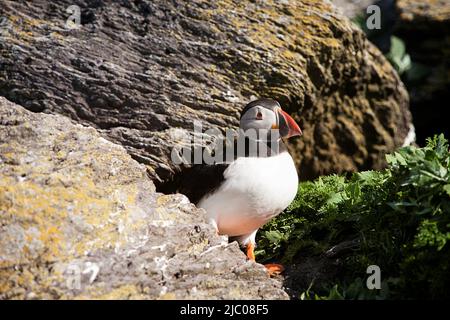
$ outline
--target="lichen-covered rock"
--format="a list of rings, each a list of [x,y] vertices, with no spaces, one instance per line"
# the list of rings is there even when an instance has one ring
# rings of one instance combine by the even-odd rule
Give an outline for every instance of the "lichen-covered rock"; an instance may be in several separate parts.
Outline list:
[[[0,38],[0,94],[32,111],[62,114],[102,130],[104,136],[123,145],[136,160],[147,165],[150,175],[156,183],[169,180],[180,168],[170,160],[170,151],[177,141],[171,133],[174,126],[193,131],[193,119],[202,120],[204,129],[216,126],[222,129],[237,126],[239,111],[253,96],[275,97],[300,123],[305,135],[290,145],[299,168],[300,178],[305,179],[331,172],[353,171],[359,169],[380,168],[384,163],[384,154],[403,144],[411,125],[407,94],[395,71],[380,53],[349,20],[336,11],[330,2],[321,0],[251,1],[230,0],[212,1],[191,0],[117,1],[76,1],[81,11],[81,27],[73,29],[75,18],[66,23],[71,14],[66,11],[73,1],[66,0],[54,2],[40,1],[26,2],[2,1],[0,13],[4,16]]]
[[[366,8],[371,5],[380,1],[378,0],[331,0],[332,3],[336,6],[342,11],[344,15],[350,18],[354,18],[358,16],[358,15],[362,15],[366,13]]]
[[[263,266],[246,260],[236,242],[228,244],[227,239],[216,235],[213,227],[206,223],[204,212],[193,205],[183,195],[165,195],[155,192],[155,186],[147,176],[145,167],[131,158],[122,147],[105,140],[92,128],[74,124],[67,118],[55,115],[35,114],[0,97],[0,299],[25,298],[67,299],[72,298],[189,299],[283,299],[287,297],[279,282],[269,278]]]
[[[397,0],[396,4],[399,11],[400,18],[404,23],[411,24],[405,27],[411,27],[417,30],[421,29],[422,30],[434,31],[442,33],[450,32],[450,3],[446,0]],[[436,30],[431,30],[437,27],[438,26],[444,29]]]

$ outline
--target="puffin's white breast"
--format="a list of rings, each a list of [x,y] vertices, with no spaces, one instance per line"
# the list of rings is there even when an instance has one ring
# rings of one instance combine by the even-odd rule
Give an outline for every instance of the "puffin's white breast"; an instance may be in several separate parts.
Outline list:
[[[247,157],[239,158],[230,164],[224,172],[225,181],[214,193],[204,198],[199,202],[198,206],[206,210],[210,219],[214,220],[220,233],[235,236],[247,234],[256,230],[287,207],[293,200],[296,194],[298,186],[298,177],[294,163],[288,152],[284,152],[278,155],[265,158]]]

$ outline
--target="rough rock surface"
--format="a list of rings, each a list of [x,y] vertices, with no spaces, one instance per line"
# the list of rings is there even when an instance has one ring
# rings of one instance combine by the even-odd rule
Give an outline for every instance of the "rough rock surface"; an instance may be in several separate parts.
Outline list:
[[[400,80],[390,65],[375,47],[367,41],[362,32],[358,30],[327,1],[288,0],[284,1],[183,1],[179,0],[131,1],[76,1],[81,10],[81,26],[75,30],[73,21],[66,22],[71,14],[65,11],[74,1],[2,1],[0,13],[3,18],[0,36],[0,94],[32,111],[67,115],[78,122],[102,129],[104,137],[122,144],[135,159],[146,165],[155,183],[169,180],[179,169],[170,159],[170,149],[179,142],[173,128],[180,127],[192,132],[194,119],[201,120],[205,129],[217,126],[222,129],[237,126],[239,110],[253,97],[265,96],[275,98],[300,122],[305,135],[290,144],[302,179],[312,178],[321,174],[383,167],[384,154],[403,144],[411,125],[407,94]]]
[[[354,18],[358,16],[366,13],[366,8],[370,5],[374,4],[377,0],[331,0],[332,3],[337,7],[342,10],[343,14],[348,17],[350,18]]]
[[[446,0],[397,0],[396,2],[402,22],[409,24],[406,28],[423,29],[421,30],[436,31],[443,34],[450,32],[450,3]],[[442,28],[439,30],[434,28],[438,26]]]
[[[415,76],[407,80],[411,101],[411,108],[413,112],[418,135],[424,138],[436,133],[445,133],[448,139],[450,135],[450,130],[447,117],[442,116],[447,111],[450,98],[450,0],[398,0],[396,4],[398,13],[398,22],[396,26],[396,33],[405,41],[408,54],[410,54],[412,61],[416,63],[412,72]]]
[[[288,298],[278,281],[269,278],[263,266],[246,260],[236,243],[228,244],[226,238],[215,235],[215,230],[204,221],[204,211],[195,208],[183,195],[165,195],[155,192],[155,186],[147,176],[145,166],[132,159],[123,148],[102,138],[95,129],[74,124],[66,117],[33,113],[0,97],[0,299],[24,298],[31,299],[41,298],[160,299],[235,299],[283,299]]]

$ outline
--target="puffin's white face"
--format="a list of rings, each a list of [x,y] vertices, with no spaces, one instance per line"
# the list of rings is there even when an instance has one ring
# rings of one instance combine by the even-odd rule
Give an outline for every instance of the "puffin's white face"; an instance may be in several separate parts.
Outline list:
[[[300,135],[302,134],[301,130],[295,121],[285,112],[281,108],[281,107],[277,101],[270,99],[261,99],[250,102],[244,109],[240,121],[240,129],[244,131],[246,135],[261,138],[277,139],[280,137],[287,138],[294,136]],[[272,130],[278,130],[274,134]]]
[[[241,117],[240,124],[240,128],[245,131],[249,129],[253,129],[257,130],[264,129],[269,130],[276,127],[278,123],[277,115],[273,111],[262,106],[256,105],[245,112],[245,114]]]

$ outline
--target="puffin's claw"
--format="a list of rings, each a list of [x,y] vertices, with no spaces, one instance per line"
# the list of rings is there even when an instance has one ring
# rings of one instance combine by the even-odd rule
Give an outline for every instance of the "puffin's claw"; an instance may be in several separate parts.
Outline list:
[[[277,275],[282,273],[285,269],[281,264],[267,264],[263,265],[265,266],[268,272],[269,276]],[[254,252],[255,245],[253,243],[249,243],[246,247],[246,254],[248,259],[252,261],[255,261],[255,257]]]
[[[285,269],[282,264],[266,264],[263,266],[265,266],[270,276],[275,275],[281,274]]]

